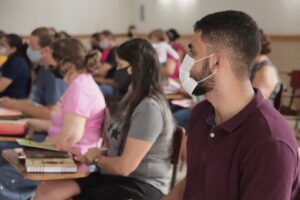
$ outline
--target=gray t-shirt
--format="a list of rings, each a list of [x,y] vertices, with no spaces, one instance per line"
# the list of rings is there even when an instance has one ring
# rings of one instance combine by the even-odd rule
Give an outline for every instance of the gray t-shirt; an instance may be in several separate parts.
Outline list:
[[[132,115],[128,135],[129,137],[154,143],[153,145],[141,162],[137,169],[132,173],[129,176],[140,180],[150,184],[165,194],[168,193],[172,170],[170,161],[173,150],[173,133],[175,129],[171,112],[167,106],[158,105],[157,101],[152,98],[147,97],[141,101],[141,102],[135,109]],[[120,116],[117,118],[112,119],[107,132],[107,138],[109,143],[108,154],[109,157],[118,156],[122,140],[121,131],[122,124],[119,122],[123,121]],[[165,116],[166,124],[163,124],[163,116]]]

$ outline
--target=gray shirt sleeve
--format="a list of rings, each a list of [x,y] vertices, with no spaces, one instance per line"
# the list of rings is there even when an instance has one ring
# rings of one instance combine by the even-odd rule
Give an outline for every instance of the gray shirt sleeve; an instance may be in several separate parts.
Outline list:
[[[134,111],[132,116],[131,119],[131,125],[129,130],[128,137],[131,137],[137,139],[144,140],[150,142],[154,142],[157,138],[162,132],[163,128],[163,123],[162,112],[159,107],[157,103],[154,99],[146,98],[140,103]]]

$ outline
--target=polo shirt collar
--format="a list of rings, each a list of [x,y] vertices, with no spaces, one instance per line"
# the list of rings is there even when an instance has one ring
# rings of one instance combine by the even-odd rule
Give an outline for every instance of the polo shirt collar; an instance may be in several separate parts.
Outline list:
[[[247,105],[238,113],[234,116],[228,120],[216,126],[216,123],[214,119],[215,115],[214,112],[210,112],[210,114],[207,120],[208,125],[213,127],[217,129],[219,128],[224,129],[227,133],[231,133],[232,132],[237,128],[239,127],[239,125],[243,123],[248,117],[250,115],[259,107],[264,100],[263,96],[260,91],[254,88],[255,94],[255,96],[251,102]]]

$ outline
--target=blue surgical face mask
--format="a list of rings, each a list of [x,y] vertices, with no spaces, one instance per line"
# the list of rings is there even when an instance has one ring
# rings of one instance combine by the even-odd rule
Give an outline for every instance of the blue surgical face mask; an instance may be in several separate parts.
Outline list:
[[[39,63],[41,58],[42,58],[42,56],[40,52],[41,51],[37,51],[33,50],[29,47],[28,46],[26,53],[28,57],[32,63]]]

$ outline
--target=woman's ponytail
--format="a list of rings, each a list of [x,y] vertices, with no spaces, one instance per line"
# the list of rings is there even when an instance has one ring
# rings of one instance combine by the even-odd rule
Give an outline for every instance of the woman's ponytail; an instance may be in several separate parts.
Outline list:
[[[96,70],[94,69],[97,69],[100,63],[101,55],[102,57],[101,52],[97,51],[98,50],[95,50],[91,51],[86,55],[85,60],[85,64],[87,71],[91,73],[92,72]]]

